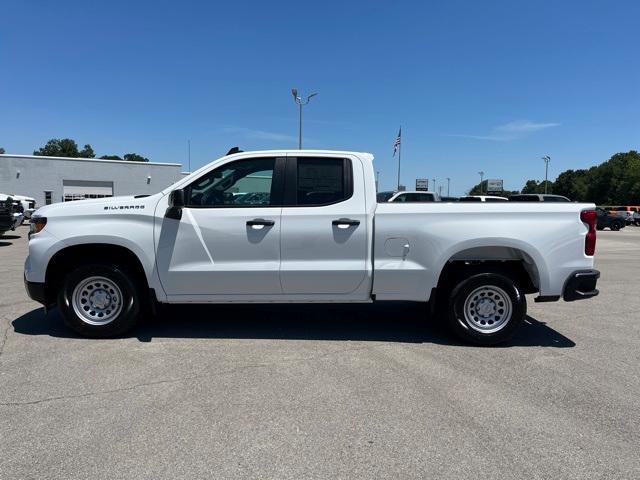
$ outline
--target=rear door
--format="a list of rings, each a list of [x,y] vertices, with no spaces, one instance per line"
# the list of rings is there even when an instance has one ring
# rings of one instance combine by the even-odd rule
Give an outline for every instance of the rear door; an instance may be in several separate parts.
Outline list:
[[[363,169],[361,163],[355,158],[308,156],[287,157],[285,188],[285,204],[282,209],[281,224],[281,263],[280,278],[284,295],[354,295],[367,299],[370,293],[367,283],[367,224]]]

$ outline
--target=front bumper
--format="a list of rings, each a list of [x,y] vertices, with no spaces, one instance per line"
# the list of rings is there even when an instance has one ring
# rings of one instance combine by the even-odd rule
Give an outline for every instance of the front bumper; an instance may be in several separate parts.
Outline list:
[[[24,280],[25,288],[29,297],[33,300],[47,306],[47,302],[45,290],[45,283],[33,282],[27,281],[25,275]]]
[[[600,294],[596,286],[597,281],[600,276],[600,271],[593,269],[588,270],[581,270],[573,272],[568,278],[565,283],[563,293],[563,299],[566,301],[572,301],[591,298]]]

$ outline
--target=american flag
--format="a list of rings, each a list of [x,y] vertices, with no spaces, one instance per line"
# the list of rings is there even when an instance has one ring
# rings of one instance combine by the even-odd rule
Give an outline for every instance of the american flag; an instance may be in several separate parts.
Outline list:
[[[393,147],[393,157],[395,157],[395,155],[399,148],[401,143],[401,128],[400,128],[396,139],[395,140]]]

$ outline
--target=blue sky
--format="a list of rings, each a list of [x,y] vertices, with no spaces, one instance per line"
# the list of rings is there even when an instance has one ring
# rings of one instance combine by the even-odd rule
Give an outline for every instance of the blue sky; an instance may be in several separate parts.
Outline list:
[[[400,124],[403,132],[403,182],[411,187],[417,177],[437,178],[438,185],[451,176],[452,194],[461,194],[477,182],[479,169],[489,178],[505,178],[505,188],[520,188],[526,179],[544,177],[543,155],[551,155],[550,177],[567,168],[582,168],[606,160],[615,152],[640,148],[640,36],[637,29],[640,1],[557,1],[291,2],[168,2],[162,1],[56,2],[23,0],[1,2],[0,9],[0,144],[10,153],[29,154],[51,137],[72,137],[80,144],[91,143],[98,155],[137,152],[157,161],[186,163],[188,138],[192,145],[192,169],[210,161],[237,145],[244,149],[294,148],[297,144],[297,111],[289,90],[295,86],[304,93],[319,92],[305,112],[305,147],[371,151],[384,189],[394,187],[397,164],[390,154]]]

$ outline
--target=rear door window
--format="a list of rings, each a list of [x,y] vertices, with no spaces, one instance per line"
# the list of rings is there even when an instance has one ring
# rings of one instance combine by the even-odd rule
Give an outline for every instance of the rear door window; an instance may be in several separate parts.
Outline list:
[[[351,197],[353,191],[351,175],[351,163],[348,159],[336,158],[314,158],[306,157],[297,159],[297,166],[295,178],[295,204],[302,206],[316,206],[327,205],[341,202]]]

